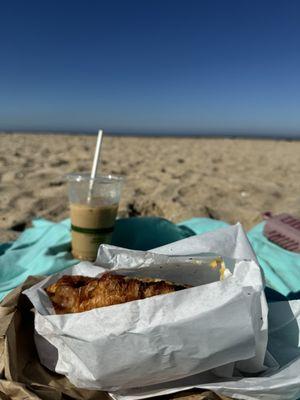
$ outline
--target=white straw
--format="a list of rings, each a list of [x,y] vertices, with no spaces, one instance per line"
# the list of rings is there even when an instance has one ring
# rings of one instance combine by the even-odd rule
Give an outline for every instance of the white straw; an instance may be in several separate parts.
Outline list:
[[[102,140],[103,131],[99,129],[98,134],[96,146],[94,157],[93,164],[91,172],[91,177],[90,181],[88,194],[87,201],[89,204],[91,201],[93,188],[94,182],[95,176],[96,178],[97,170],[100,158],[100,155]]]

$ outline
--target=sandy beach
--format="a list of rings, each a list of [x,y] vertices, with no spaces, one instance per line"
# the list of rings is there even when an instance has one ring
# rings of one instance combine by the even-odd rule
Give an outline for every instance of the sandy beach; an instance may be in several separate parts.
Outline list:
[[[177,222],[197,216],[205,216],[233,223],[240,221],[247,230],[260,221],[262,212],[270,210],[276,213],[286,211],[300,216],[300,191],[299,187],[300,165],[300,142],[285,141],[233,139],[105,137],[102,150],[101,173],[122,174],[126,179],[119,211],[120,216],[145,216],[156,215]],[[64,179],[66,173],[80,171],[89,171],[91,167],[96,137],[42,134],[0,134],[0,241],[14,240],[30,223],[33,218],[42,217],[54,221],[58,221],[69,216],[66,186]]]

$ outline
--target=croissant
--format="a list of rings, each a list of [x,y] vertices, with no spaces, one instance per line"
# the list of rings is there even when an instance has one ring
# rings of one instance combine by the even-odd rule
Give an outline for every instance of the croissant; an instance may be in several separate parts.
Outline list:
[[[87,311],[96,308],[108,306],[146,298],[158,295],[170,293],[187,288],[186,286],[178,285],[163,280],[147,278],[143,279],[137,278],[132,278],[121,275],[109,273],[105,273],[99,278],[93,278],[82,276],[64,276],[55,283],[46,288],[45,290],[51,300],[57,314],[76,313]]]

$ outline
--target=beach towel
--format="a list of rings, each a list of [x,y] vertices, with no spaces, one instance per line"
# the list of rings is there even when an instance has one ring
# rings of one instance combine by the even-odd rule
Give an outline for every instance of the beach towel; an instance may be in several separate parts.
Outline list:
[[[15,242],[0,244],[0,300],[11,290],[21,284],[29,275],[51,275],[79,262],[71,257],[70,250],[70,219],[55,223],[43,219],[33,220],[33,226],[25,230]],[[135,218],[121,219],[117,221],[113,238],[113,244],[122,247],[139,250],[149,250],[187,237],[196,234],[202,234],[229,225],[225,222],[205,218],[194,218],[176,225],[165,219],[156,217],[137,217]],[[275,299],[281,299],[278,293],[291,299],[300,297],[300,255],[287,251],[272,243],[263,234],[264,221],[248,232],[248,237],[255,251],[261,266],[264,272],[269,295]]]
[[[59,223],[55,223],[42,219],[33,221],[33,227],[25,230],[15,242],[0,245],[0,273],[0,300],[11,290],[25,281],[28,276],[33,275],[48,275],[62,270],[79,262],[73,259],[69,251],[70,247],[70,222],[67,220]]]

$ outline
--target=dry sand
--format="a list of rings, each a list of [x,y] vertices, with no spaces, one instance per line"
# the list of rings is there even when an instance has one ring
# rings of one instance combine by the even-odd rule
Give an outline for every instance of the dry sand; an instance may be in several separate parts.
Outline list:
[[[120,216],[153,215],[160,216],[176,222],[196,216],[207,216],[233,223],[240,221],[247,230],[261,220],[261,212],[268,210],[275,212],[287,211],[300,216],[300,142],[264,140],[216,139],[194,138],[155,138],[105,137],[102,152],[101,172],[125,175],[126,180],[119,211]],[[9,134],[0,134],[0,241],[14,239],[36,217],[43,217],[54,221],[58,221],[68,216],[68,205],[66,187],[63,177],[68,172],[90,171],[96,138],[90,136]]]

